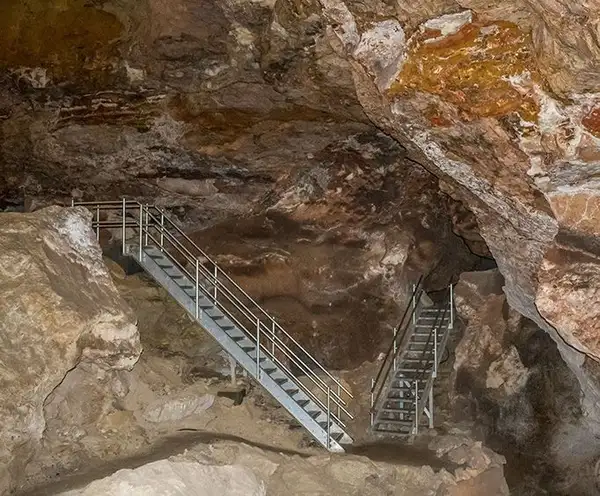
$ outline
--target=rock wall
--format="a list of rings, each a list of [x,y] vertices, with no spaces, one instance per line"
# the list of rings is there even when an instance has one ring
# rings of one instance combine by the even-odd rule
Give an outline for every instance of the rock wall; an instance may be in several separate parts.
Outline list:
[[[0,213],[0,312],[3,316],[0,322],[0,460],[0,493],[4,493],[23,477],[27,464],[40,450],[50,431],[47,404],[61,387],[66,378],[82,368],[92,369],[92,376],[113,374],[120,370],[129,369],[135,364],[141,352],[135,317],[120,297],[102,261],[100,249],[89,226],[90,215],[86,210],[51,207],[32,214]],[[78,396],[79,406],[62,417],[62,429],[73,423],[81,429],[83,411],[99,416],[98,406],[77,383],[70,385],[68,394]],[[63,441],[71,442],[78,433],[63,436]]]
[[[598,292],[599,250],[597,213],[600,199],[596,177],[599,145],[595,126],[598,101],[596,84],[598,44],[585,34],[597,23],[597,5],[573,8],[569,4],[544,2],[537,7],[501,3],[492,8],[477,2],[458,2],[464,6],[441,3],[408,10],[401,16],[393,12],[365,23],[365,12],[358,3],[323,0],[324,16],[329,21],[328,35],[338,54],[351,60],[359,100],[372,121],[408,147],[409,155],[440,177],[447,192],[467,204],[478,220],[480,231],[505,278],[505,291],[510,305],[545,329],[555,339],[565,360],[578,376],[585,395],[585,410],[598,419],[598,385],[591,375],[580,372],[583,363],[597,360]],[[406,25],[393,18],[405,16]]]
[[[597,481],[593,468],[600,453],[595,442],[594,429],[581,414],[579,385],[576,377],[561,359],[556,345],[546,332],[508,306],[506,297],[502,291],[503,279],[498,270],[463,274],[455,289],[457,316],[465,326],[463,336],[456,348],[454,365],[453,410],[455,421],[474,421],[489,445],[504,455],[508,460],[506,470],[508,483],[515,494],[532,494],[542,490],[552,494],[595,494]]]

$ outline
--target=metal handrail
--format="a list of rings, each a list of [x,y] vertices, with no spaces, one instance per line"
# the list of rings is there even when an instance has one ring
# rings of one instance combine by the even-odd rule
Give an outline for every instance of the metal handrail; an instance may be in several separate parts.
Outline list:
[[[273,345],[283,352],[285,356],[293,361],[295,365],[302,369],[305,374],[317,385],[322,392],[326,392],[327,384],[294,354],[292,350],[261,321],[250,309],[246,307],[228,287],[222,284],[211,272],[206,270],[201,264],[199,268],[207,279],[209,284],[213,284],[221,289],[221,294],[225,293],[225,297],[252,323],[259,321],[261,326],[267,330],[267,335],[272,334],[270,338]],[[202,288],[202,291],[226,314],[236,322],[249,336],[253,337],[252,333],[247,332],[247,330],[230,312],[222,303],[214,299],[212,294],[204,289],[200,283],[194,276],[176,261],[174,261],[186,274],[190,280]],[[180,254],[184,255],[189,262],[195,259],[189,250],[169,232],[165,230],[165,233],[174,247]],[[334,403],[347,415],[353,419],[352,415],[343,408],[346,404],[339,395],[334,393],[332,398]],[[151,214],[147,214],[147,220],[153,220],[158,222],[158,219]],[[158,242],[154,237],[150,235],[153,241],[158,244]],[[265,348],[264,342],[262,348]]]
[[[189,236],[182,231],[172,220],[165,216],[165,218],[178,232],[182,236],[193,246],[197,249],[206,261],[214,265],[218,272],[222,274],[237,289],[268,319],[288,338],[304,353],[311,358],[316,366],[331,379],[351,398],[353,397],[350,391],[349,391],[336,379],[293,338],[285,329],[248,294],[225,272],[221,268],[214,260],[194,243]],[[165,214],[162,210],[154,206],[160,213]]]
[[[412,293],[399,324],[394,333],[393,339],[384,358],[381,366],[375,379],[372,380],[371,392],[371,409],[375,408],[378,404],[385,387],[387,379],[397,357],[403,349],[402,345],[407,337],[408,330],[413,322],[423,294],[423,283],[424,277],[421,275],[415,285]],[[401,325],[402,331],[397,333],[397,330]]]
[[[425,357],[432,338],[435,334],[436,330],[441,326],[438,322],[443,325],[444,320],[448,311],[448,306],[445,306],[443,312],[438,313],[434,322],[431,328],[431,331],[421,356],[420,364],[423,364],[421,369],[417,367],[414,379],[415,385],[415,396],[414,400],[415,404],[415,413],[414,426],[418,428],[423,410],[423,402],[427,401],[429,390],[434,380],[434,376],[433,372],[428,370],[427,365],[428,361]],[[421,398],[418,395],[418,383],[421,381],[425,381],[425,386]],[[435,370],[439,364],[433,362],[432,366]],[[434,360],[437,361],[437,354],[434,354]],[[434,347],[438,344],[434,342]]]
[[[292,350],[261,321],[259,325],[268,330],[267,335],[275,346],[298,367],[325,393],[329,386],[294,354]],[[214,283],[221,288],[221,294],[225,291],[226,298],[251,322],[255,322],[258,318],[232,293],[228,287],[223,285],[221,281],[215,279],[213,274],[200,265],[202,274],[207,278],[209,284]],[[177,252],[185,257],[188,262],[195,262],[195,258],[189,250],[175,237],[169,232],[165,231],[167,239],[173,246]],[[212,294],[204,289],[198,280],[198,285],[207,296],[230,318],[250,337],[254,338],[253,334],[248,332],[244,325],[219,301],[214,299]],[[338,394],[333,393],[333,401],[348,417],[353,418],[351,414],[344,408],[347,404]],[[196,282],[195,277],[181,264],[176,260],[172,260],[192,282]],[[93,227],[116,227],[114,222],[94,221]],[[159,241],[150,234],[147,228],[142,228],[146,235],[159,246]],[[140,227],[139,223],[134,221],[126,225]],[[148,219],[159,222],[152,214],[148,214]],[[147,227],[157,227],[153,223]],[[266,348],[263,342],[261,349]]]
[[[178,267],[196,285],[196,293],[200,290],[209,298],[247,335],[257,343],[257,359],[260,355],[259,350],[274,361],[293,378],[294,376],[275,354],[275,348],[307,375],[308,379],[322,392],[327,394],[327,407],[303,384],[298,380],[298,384],[311,399],[324,410],[327,410],[327,415],[343,426],[344,424],[339,417],[340,411],[350,418],[354,417],[343,407],[347,404],[340,396],[342,390],[352,399],[352,394],[317,361],[227,274],[174,223],[159,207],[140,204],[142,203],[124,199],[120,202],[115,201],[93,202],[72,202],[72,206],[83,206],[95,211],[96,215],[93,224],[99,234],[99,228],[122,228],[124,233],[126,228],[139,228],[140,250],[143,236],[146,241],[151,240],[165,252]],[[184,257],[187,262],[195,264],[198,275],[202,275],[225,299],[251,323],[257,322],[256,336],[246,328],[232,312],[208,290],[164,247],[165,240],[172,245],[176,253]],[[275,333],[275,329],[280,332],[332,381],[338,392],[334,392],[330,386],[292,351],[290,347]],[[100,220],[100,210],[121,210],[123,219],[120,223],[114,220]],[[167,227],[167,223],[199,253],[203,259],[202,263]],[[269,326],[235,295],[235,290],[255,307],[273,326]],[[139,217],[139,222],[125,220],[129,213]],[[233,286],[233,291],[219,279],[219,273]],[[214,274],[203,266],[207,263],[212,264],[216,270]],[[330,402],[337,406],[338,415],[333,414],[330,410]],[[150,229],[157,229],[160,234],[160,241],[153,236]],[[160,214],[160,220],[155,216],[151,209]],[[260,342],[260,332],[263,328],[263,341]],[[271,350],[267,349],[270,342]],[[257,369],[257,379],[260,373]]]

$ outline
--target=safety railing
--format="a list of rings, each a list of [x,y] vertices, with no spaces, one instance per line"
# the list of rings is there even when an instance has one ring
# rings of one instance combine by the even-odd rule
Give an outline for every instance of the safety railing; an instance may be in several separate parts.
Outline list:
[[[399,355],[406,347],[406,345],[415,329],[416,321],[421,308],[421,298],[424,292],[423,287],[424,276],[421,276],[413,286],[413,290],[408,304],[399,323],[393,330],[393,339],[382,361],[381,365],[375,378],[371,380],[370,401],[370,414],[371,424],[373,424],[376,408],[379,404],[386,387],[387,383],[390,379],[390,371],[396,371]]]
[[[101,229],[120,230],[125,255],[129,239],[135,245],[141,260],[145,247],[154,246],[164,253],[194,285],[195,317],[200,317],[199,299],[205,296],[234,323],[256,346],[262,353],[256,353],[255,377],[260,381],[262,372],[260,365],[261,358],[267,357],[292,378],[300,389],[327,414],[327,448],[330,444],[330,426],[332,420],[342,427],[346,427],[341,417],[352,419],[352,415],[346,408],[352,396],[351,392],[313,357],[267,312],[250,296],[206,253],[173,221],[169,218],[161,208],[124,199],[120,202],[73,202],[72,206],[84,206],[93,213],[92,225],[99,239]],[[307,377],[311,387],[305,385],[299,380],[298,375]]]
[[[451,285],[449,288],[449,305],[444,307],[443,311],[439,311],[436,316],[424,348],[421,352],[415,374],[411,380],[414,405],[414,410],[413,433],[417,435],[422,415],[426,407],[425,404],[429,400],[429,409],[428,414],[431,428],[433,425],[433,399],[431,396],[433,382],[437,376],[437,372],[439,364],[438,349],[443,350],[446,344],[447,338],[452,327],[449,321],[448,325],[445,324],[446,315],[453,313],[452,308],[452,296],[453,290]],[[422,392],[419,394],[420,384],[424,385]],[[429,357],[432,352],[434,357]],[[450,321],[453,317],[449,315]]]

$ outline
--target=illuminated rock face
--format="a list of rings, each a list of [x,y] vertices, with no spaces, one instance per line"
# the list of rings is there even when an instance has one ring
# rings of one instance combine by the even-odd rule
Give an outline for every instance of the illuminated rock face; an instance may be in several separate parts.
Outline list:
[[[50,398],[68,381],[67,375],[91,369],[92,383],[98,390],[101,383],[109,383],[108,392],[115,372],[132,368],[141,353],[139,336],[132,311],[122,300],[102,260],[100,249],[89,226],[90,214],[82,208],[68,209],[52,207],[29,214],[4,213],[0,215],[0,270],[1,288],[0,309],[3,317],[0,323],[0,335],[4,344],[0,350],[0,446],[0,495],[22,480],[25,467],[47,438],[51,420],[46,409]],[[85,412],[95,418],[104,414],[88,389],[76,382],[68,389],[76,401],[69,418],[55,414],[64,422],[81,420]],[[63,445],[70,445],[76,441],[66,433],[63,438]],[[61,408],[68,409],[67,401],[62,401]]]
[[[512,306],[547,330],[557,341],[564,357],[576,372],[586,395],[585,407],[596,413],[596,384],[579,368],[584,361],[600,358],[599,335],[600,311],[599,272],[600,192],[597,131],[598,119],[596,90],[587,77],[586,93],[567,75],[568,67],[543,63],[551,50],[565,50],[557,60],[566,61],[565,53],[573,50],[546,35],[540,36],[539,26],[527,24],[514,12],[488,12],[483,8],[423,19],[399,50],[404,54],[388,87],[382,88],[369,60],[380,59],[381,52],[355,54],[356,46],[341,27],[341,2],[335,5],[323,3],[331,20],[329,35],[333,46],[352,59],[358,97],[371,119],[405,145],[412,156],[447,183],[444,187],[449,194],[465,202],[475,214],[481,233],[506,280],[505,292]],[[570,64],[593,71],[596,63],[579,54]],[[352,7],[349,3],[345,23],[351,25]],[[362,36],[357,27],[356,40]]]

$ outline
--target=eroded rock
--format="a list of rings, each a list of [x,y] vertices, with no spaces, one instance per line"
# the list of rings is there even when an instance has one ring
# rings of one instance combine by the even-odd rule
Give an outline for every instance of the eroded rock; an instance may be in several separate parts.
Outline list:
[[[119,491],[128,490],[132,494],[169,494],[176,485],[185,494],[247,494],[336,495],[377,496],[383,494],[402,496],[437,494],[447,496],[486,494],[497,496],[507,495],[506,484],[502,475],[502,458],[468,439],[455,437],[439,443],[447,445],[444,453],[455,454],[458,468],[454,475],[444,469],[435,471],[429,466],[412,466],[394,462],[390,463],[373,461],[361,456],[345,455],[289,456],[238,443],[222,442],[212,445],[196,445],[183,454],[139,467],[133,470],[121,470],[106,478],[93,482],[83,489],[60,493],[65,495],[126,494]],[[482,492],[473,493],[474,488]]]
[[[265,487],[248,468],[237,466],[215,466],[183,461],[160,460],[143,466],[133,470],[122,470],[104,479],[93,482],[84,489],[62,493],[66,496],[98,496],[110,494],[116,496],[144,495],[153,496],[167,496],[171,495],[192,496],[200,494],[208,496],[221,496],[225,494],[233,496],[262,496],[266,495]]]
[[[0,443],[3,447],[3,457],[0,463],[0,492],[5,491],[19,481],[25,467],[38,450],[48,428],[46,402],[72,369],[83,366],[94,369],[98,374],[112,375],[117,371],[131,368],[139,357],[141,349],[134,315],[120,297],[102,261],[101,252],[89,226],[90,216],[86,210],[53,207],[31,214],[0,214],[0,306],[3,317],[0,322],[0,331],[4,344],[0,350],[0,377],[2,398],[0,402]],[[78,426],[66,438],[76,439],[82,436],[81,429],[85,415],[96,416],[98,406],[86,398],[72,413]]]

